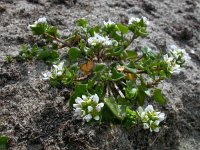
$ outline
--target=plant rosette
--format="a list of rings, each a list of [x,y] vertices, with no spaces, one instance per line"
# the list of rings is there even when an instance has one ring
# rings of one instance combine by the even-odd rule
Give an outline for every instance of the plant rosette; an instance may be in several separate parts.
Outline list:
[[[30,60],[34,58],[44,61],[52,66],[51,70],[43,73],[43,80],[47,81],[54,87],[63,87],[71,89],[69,103],[74,111],[74,116],[81,118],[86,122],[101,121],[124,124],[127,127],[132,127],[139,121],[145,129],[150,129],[151,132],[158,132],[160,128],[159,125],[165,118],[165,114],[154,110],[152,105],[147,106],[144,110],[142,106],[145,104],[146,97],[149,97],[156,102],[162,105],[166,104],[166,99],[157,85],[165,79],[170,79],[171,75],[180,73],[185,64],[191,60],[186,51],[173,45],[167,48],[167,53],[163,55],[162,51],[156,52],[147,47],[143,47],[139,52],[131,49],[130,46],[136,38],[145,38],[148,34],[149,20],[145,17],[138,18],[134,17],[130,18],[128,24],[116,23],[110,20],[105,21],[101,24],[92,27],[87,20],[83,18],[77,20],[75,28],[71,33],[64,36],[60,36],[60,31],[54,26],[49,25],[45,17],[44,17],[37,20],[33,25],[28,25],[33,34],[38,36],[39,40],[43,40],[44,44],[42,48],[35,45],[31,48],[25,45],[22,48],[19,56],[20,60]],[[60,55],[58,49],[62,49],[66,52]],[[139,106],[137,110],[132,110],[135,106]],[[90,92],[94,95],[89,95]]]

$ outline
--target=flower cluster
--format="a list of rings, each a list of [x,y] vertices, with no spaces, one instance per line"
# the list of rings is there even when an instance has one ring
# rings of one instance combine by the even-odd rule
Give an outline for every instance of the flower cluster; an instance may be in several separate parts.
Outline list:
[[[42,74],[43,76],[43,80],[49,80],[50,78],[54,78],[58,76],[61,76],[62,75],[64,71],[64,67],[62,66],[64,66],[64,62],[61,62],[57,65],[53,65],[53,68],[51,72],[49,71],[46,72]]]
[[[88,38],[88,42],[90,45],[97,46],[95,45],[102,44],[104,46],[111,46],[112,45],[117,46],[118,44],[119,43],[115,40],[112,40],[107,37],[109,36],[104,37],[96,33],[95,32],[94,37],[92,37]]]
[[[88,122],[92,120],[92,119],[96,120],[100,120],[100,113],[104,105],[104,103],[99,103],[99,98],[97,94],[95,94],[93,95],[89,97],[88,97],[84,95],[82,95],[82,98],[78,97],[75,100],[75,102],[77,103],[73,104],[74,110],[74,116],[82,117],[83,119],[84,120]]]
[[[183,49],[178,48],[174,45],[172,45],[171,47],[170,45],[169,52],[169,53],[164,55],[163,58],[166,63],[167,63],[169,72],[172,73],[179,73],[181,70],[181,64],[182,64],[189,61],[190,59],[190,57],[187,52]]]
[[[182,61],[187,62],[191,59],[187,52],[186,53],[185,49],[181,49],[174,45],[171,45],[169,49],[170,52],[173,57],[177,59],[181,59]]]
[[[110,20],[109,19],[106,23],[106,21],[103,22],[106,27],[109,27],[116,24]]]
[[[46,17],[41,17],[43,18],[39,18],[36,22],[35,20],[34,24],[28,26],[29,29],[33,27],[36,27],[37,25],[38,24],[47,23],[47,21]]]
[[[142,19],[146,25],[149,25],[149,22],[147,18],[142,16],[143,17],[139,18],[132,17],[129,19],[129,23],[127,24],[131,24],[130,25],[134,23],[135,22],[140,22]]]
[[[154,131],[155,132],[159,132],[159,123],[163,121],[165,118],[165,114],[160,112],[157,112],[154,110],[152,105],[148,105],[144,110],[142,107],[138,107],[137,111],[138,115],[140,118],[143,125],[143,128],[146,129],[150,129],[150,132]]]

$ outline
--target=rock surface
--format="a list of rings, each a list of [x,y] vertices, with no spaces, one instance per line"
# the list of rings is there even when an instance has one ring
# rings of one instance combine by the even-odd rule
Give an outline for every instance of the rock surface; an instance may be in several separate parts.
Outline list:
[[[155,150],[159,149],[172,150],[198,150],[200,146],[200,51],[200,0],[107,0],[22,0],[1,0],[0,3],[0,134],[8,135],[10,139],[9,146],[9,150],[35,150],[94,149],[121,150],[150,149]],[[171,80],[163,82],[160,86],[168,100],[168,104],[159,108],[167,114],[167,118],[163,124],[160,132],[156,134],[139,128],[128,130],[120,126],[111,126],[106,124],[99,126],[94,124],[90,126],[83,124],[81,120],[74,120],[70,113],[63,104],[66,103],[68,95],[67,88],[60,91],[56,89],[50,88],[48,84],[41,80],[41,72],[48,68],[44,63],[34,61],[23,63],[18,62],[10,64],[3,63],[7,54],[14,56],[18,55],[20,46],[24,43],[33,43],[34,39],[27,27],[40,17],[47,16],[49,24],[57,26],[61,31],[68,32],[74,27],[74,21],[81,17],[87,18],[92,24],[102,23],[105,20],[111,19],[113,21],[127,23],[129,18],[133,16],[139,17],[144,16],[150,20],[149,30],[150,34],[146,39],[136,41],[132,43],[132,47],[148,46],[155,50],[166,50],[169,45],[174,44],[185,49],[191,57],[191,60],[187,67],[178,75],[174,75]]]

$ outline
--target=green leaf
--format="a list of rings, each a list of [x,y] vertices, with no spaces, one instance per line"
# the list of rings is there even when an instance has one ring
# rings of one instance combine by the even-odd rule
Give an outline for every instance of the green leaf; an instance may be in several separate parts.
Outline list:
[[[115,99],[113,98],[115,97],[106,97],[108,98],[104,98],[104,101],[108,108],[109,108],[116,118],[122,121],[125,117],[126,115],[126,107],[128,106],[123,105],[119,105],[117,104]]]
[[[76,21],[77,26],[79,26],[86,27],[88,23],[88,20],[84,19],[85,18],[81,18]]]
[[[45,47],[43,47],[43,49],[39,52],[38,59],[41,60],[51,63],[55,62],[59,60],[59,55],[57,51],[53,50],[49,50]]]
[[[136,74],[137,70],[137,69],[132,68],[125,66],[125,70],[126,69],[131,73]]]
[[[154,100],[160,104],[165,104],[166,102],[165,98],[164,98],[163,94],[162,94],[160,89],[155,89],[154,91],[153,98],[156,99]]]
[[[56,37],[60,35],[59,34],[57,28],[53,26],[49,26],[46,31],[47,34],[48,32],[48,34]]]
[[[72,95],[70,99],[70,103],[69,101],[71,107],[75,102],[75,100],[77,97],[81,97],[83,95],[87,95],[87,91],[88,85],[86,84],[77,83],[75,87],[74,92],[73,91]]]
[[[149,34],[147,32],[147,28],[146,23],[145,25],[142,19],[140,22],[134,22],[133,24],[129,25],[129,30],[133,32],[134,34],[134,36],[139,37],[139,36],[143,37]]]
[[[138,55],[137,52],[136,52],[132,50],[126,50],[128,60],[129,59],[133,59],[137,58]]]
[[[104,96],[103,95],[105,86],[103,82],[99,83],[95,88],[95,92],[94,95],[95,93],[100,97]]]
[[[117,81],[124,78],[125,77],[124,73],[119,72],[114,68],[112,71],[112,76],[111,77],[113,81]]]
[[[142,86],[141,85],[138,89],[138,95],[137,96],[139,105],[142,106],[144,105],[144,102],[146,95]]]
[[[45,34],[46,30],[48,26],[46,23],[39,23],[35,26],[30,27],[32,31],[33,34],[36,35],[40,35]]]
[[[106,68],[106,65],[104,64],[97,63],[95,66],[94,71],[95,73],[99,73],[103,72]]]
[[[124,51],[123,47],[117,47],[113,48],[111,52],[112,52],[112,55],[116,56],[120,56],[123,52]]]
[[[18,58],[19,58],[19,59],[24,61],[25,60],[30,60],[34,58],[34,57],[38,55],[38,47],[39,46],[35,45],[30,49],[27,45],[23,44],[20,50]]]
[[[9,140],[7,136],[0,136],[0,150],[7,150],[8,140]]]
[[[127,34],[128,32],[128,27],[124,25],[120,24],[117,24],[117,28],[120,29],[118,30],[124,34]]]
[[[33,57],[37,55],[38,53],[38,46],[36,45],[34,45],[31,50],[31,54]]]
[[[144,47],[140,50],[144,53],[143,54],[152,59],[155,59],[156,58],[156,54],[151,51],[148,47]]]
[[[69,55],[70,60],[74,62],[75,61],[80,57],[81,53],[79,49],[75,48],[70,48],[68,53]]]

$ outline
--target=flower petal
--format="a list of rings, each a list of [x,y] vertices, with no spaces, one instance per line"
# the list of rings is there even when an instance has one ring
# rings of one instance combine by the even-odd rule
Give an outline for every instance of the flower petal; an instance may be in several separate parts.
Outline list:
[[[86,95],[82,95],[82,99],[85,100],[87,99],[87,96]]]
[[[159,129],[161,128],[157,127],[152,131],[156,132],[159,132]]]
[[[160,113],[158,116],[160,122],[164,120],[165,118],[165,114],[164,113]]]
[[[92,119],[92,115],[90,114],[86,115],[84,118],[83,116],[83,120],[86,120],[88,122]]]
[[[98,121],[100,118],[98,115],[97,116],[96,115],[94,119]]]
[[[92,98],[90,99],[97,103],[99,102],[99,98],[97,94],[96,94],[94,95],[93,95],[89,98]]]
[[[150,126],[146,123],[143,123],[143,127],[144,129],[148,129],[149,127]]]
[[[88,108],[88,112],[91,112],[93,109],[93,107],[91,106],[86,107]]]
[[[96,106],[96,109],[99,113],[104,105],[104,103],[100,103]]]
[[[137,110],[140,114],[141,113],[144,111],[142,107],[140,105]]]
[[[81,105],[81,104],[83,101],[84,100],[79,97],[78,96],[75,100],[76,103]]]
[[[82,106],[79,104],[73,104],[73,107],[76,108],[80,108]]]
[[[145,112],[153,112],[154,110],[152,105],[148,105],[145,109]]]

